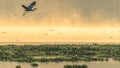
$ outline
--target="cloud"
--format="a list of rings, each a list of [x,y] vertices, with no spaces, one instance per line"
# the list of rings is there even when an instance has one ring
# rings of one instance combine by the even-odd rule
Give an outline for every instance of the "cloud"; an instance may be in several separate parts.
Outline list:
[[[10,1],[6,0],[0,0],[0,19],[5,18],[3,19],[8,21],[6,22],[11,22],[15,24],[22,23],[26,23],[28,25],[32,23],[32,24],[34,23],[39,24],[37,23],[48,25],[57,25],[64,26],[71,25],[69,26],[80,25],[82,26],[87,25],[109,25],[107,26],[115,24],[120,25],[119,21],[120,15],[120,10],[119,5],[120,7],[120,1],[118,0],[85,0],[45,0],[43,1],[37,0],[37,5],[34,7],[38,7],[36,8],[40,9],[34,12],[31,12],[27,14],[23,17],[22,15],[24,12],[23,8],[20,6],[23,4],[28,5],[34,0],[21,1],[23,0],[14,0]]]
[[[47,31],[54,31],[54,29],[50,29]]]
[[[48,33],[43,33],[43,35],[48,35]]]
[[[2,34],[6,34],[8,32],[1,32]]]

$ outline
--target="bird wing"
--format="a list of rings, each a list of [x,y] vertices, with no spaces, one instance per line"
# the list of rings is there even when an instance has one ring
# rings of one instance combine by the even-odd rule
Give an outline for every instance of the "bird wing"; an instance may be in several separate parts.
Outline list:
[[[36,2],[37,1],[34,1],[27,7],[30,9],[34,8],[32,7],[35,6]]]
[[[23,8],[27,10],[29,8],[24,5],[22,5]]]

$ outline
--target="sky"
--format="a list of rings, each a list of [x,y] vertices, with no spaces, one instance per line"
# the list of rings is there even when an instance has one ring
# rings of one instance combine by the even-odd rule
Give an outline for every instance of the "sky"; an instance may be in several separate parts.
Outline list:
[[[0,0],[0,42],[119,42],[120,40],[120,0]],[[33,7],[39,9],[33,12],[34,11],[32,11],[28,13],[24,16],[22,16],[24,12],[24,9],[20,6],[23,4],[27,6],[34,1],[35,1],[38,3]]]

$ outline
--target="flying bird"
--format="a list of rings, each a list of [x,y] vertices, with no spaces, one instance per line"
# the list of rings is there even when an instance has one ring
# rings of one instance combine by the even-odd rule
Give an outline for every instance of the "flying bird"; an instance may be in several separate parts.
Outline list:
[[[109,37],[112,39],[114,37]]]
[[[26,12],[22,15],[24,16],[27,12],[32,11],[34,11],[38,9],[36,8],[32,8],[36,5],[36,1],[33,1],[28,7],[24,5],[21,6],[25,9],[24,11]]]

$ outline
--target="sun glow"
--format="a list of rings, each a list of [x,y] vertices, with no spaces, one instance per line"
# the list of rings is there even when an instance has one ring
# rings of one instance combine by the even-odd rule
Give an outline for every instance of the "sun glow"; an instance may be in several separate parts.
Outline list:
[[[16,42],[14,41],[18,40],[22,42],[44,42],[42,41],[47,42],[66,42],[64,41],[69,42],[73,42],[78,41],[76,42],[80,41],[79,42],[85,41],[92,42],[105,42],[103,41],[110,42],[116,42],[120,41],[120,34],[119,30],[120,28],[93,28],[87,27],[89,28],[68,27],[54,27],[56,26],[52,27],[47,26],[45,27],[46,26],[42,27],[29,27],[25,26],[27,27],[20,26],[22,27],[17,27],[13,26],[15,27],[0,27],[0,32],[1,30],[0,37],[1,38],[0,41],[2,41],[7,42],[12,41]]]

